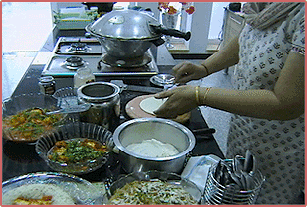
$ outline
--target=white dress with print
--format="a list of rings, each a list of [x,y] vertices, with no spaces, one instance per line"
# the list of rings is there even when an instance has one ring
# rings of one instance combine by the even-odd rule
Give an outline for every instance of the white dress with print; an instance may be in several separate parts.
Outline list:
[[[297,198],[304,185],[304,149],[304,115],[294,120],[282,121],[259,119],[236,115],[232,115],[228,140],[228,144],[227,158],[232,158],[237,154],[244,155],[247,149],[251,150],[256,156],[259,164],[259,168],[262,173],[266,177],[266,181],[257,200],[257,204],[289,204],[297,202]],[[236,89],[241,90],[260,89],[273,90],[275,84],[278,78],[287,57],[291,50],[305,54],[305,7],[291,19],[278,22],[268,29],[262,31],[255,29],[248,25],[242,31],[239,39],[240,45],[240,59],[234,76],[236,81],[234,85]]]

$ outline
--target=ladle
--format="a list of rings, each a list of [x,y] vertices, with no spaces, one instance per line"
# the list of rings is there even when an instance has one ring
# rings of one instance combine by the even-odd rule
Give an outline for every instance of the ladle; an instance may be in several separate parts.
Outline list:
[[[67,107],[54,111],[46,112],[46,115],[49,115],[61,113],[65,114],[68,113],[78,113],[86,111],[91,107],[91,104],[82,104],[78,105],[75,105]]]
[[[67,107],[59,109],[54,111],[50,111],[46,112],[42,109],[37,107],[38,108],[34,108],[37,109],[41,110],[43,114],[48,115],[58,114],[60,113],[64,114],[71,113],[78,113],[83,112],[88,110],[91,106],[90,104],[82,104],[78,105],[74,105]]]

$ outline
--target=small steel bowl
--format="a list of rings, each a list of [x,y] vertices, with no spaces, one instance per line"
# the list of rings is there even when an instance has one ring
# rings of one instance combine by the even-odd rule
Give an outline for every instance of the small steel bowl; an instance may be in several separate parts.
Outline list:
[[[169,74],[159,74],[155,75],[150,78],[150,82],[154,84],[155,85],[164,87],[162,86],[165,86],[174,85],[175,83],[175,77],[173,75]]]
[[[135,119],[125,122],[115,129],[113,136],[114,144],[119,150],[119,159],[121,162],[124,170],[129,173],[139,171],[145,172],[150,170],[154,170],[177,173],[181,172],[189,154],[195,146],[196,141],[192,132],[186,127],[174,121],[160,118],[138,118],[140,119]],[[134,143],[140,143],[144,140],[154,139],[153,138],[163,143],[173,145],[180,153],[171,156],[163,157],[151,157],[139,155],[132,151],[127,150],[127,145]]]
[[[110,153],[114,147],[114,144],[112,138],[112,133],[101,126],[89,123],[76,122],[60,126],[54,131],[47,134],[43,136],[37,141],[36,146],[36,151],[40,157],[44,159],[50,168],[57,171],[79,175],[80,174],[85,174],[96,170],[104,165],[108,160],[110,156]],[[48,158],[48,154],[57,141],[65,140],[80,139],[91,139],[106,145],[109,152],[104,153],[102,156],[96,159],[83,162],[71,163],[62,163],[54,161]]]

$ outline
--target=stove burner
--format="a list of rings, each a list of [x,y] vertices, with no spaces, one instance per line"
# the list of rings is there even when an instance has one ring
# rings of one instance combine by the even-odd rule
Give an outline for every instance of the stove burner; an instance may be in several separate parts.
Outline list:
[[[124,59],[108,55],[107,53],[104,53],[102,56],[101,62],[108,65],[115,67],[129,68],[133,68],[145,66],[146,65],[152,61],[152,58],[148,55],[150,54],[145,53],[144,56],[142,56],[138,58],[130,58]],[[100,62],[98,65],[98,70],[99,68]]]
[[[82,67],[86,67],[84,66],[88,65],[88,62],[84,61],[81,57],[77,56],[71,56],[67,58],[66,59],[61,65],[61,66],[66,68],[69,69],[76,70]]]
[[[89,49],[86,43],[76,42],[78,43],[72,43],[68,49],[67,48],[66,52],[88,52]]]
[[[68,66],[75,67],[79,67],[85,64],[84,63],[84,62],[82,58],[77,56],[72,56],[66,59],[66,65]]]

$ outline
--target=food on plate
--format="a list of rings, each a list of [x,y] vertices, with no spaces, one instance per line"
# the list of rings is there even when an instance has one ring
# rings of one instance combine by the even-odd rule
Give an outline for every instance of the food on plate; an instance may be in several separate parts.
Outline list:
[[[103,156],[104,154],[108,152],[107,146],[104,145],[97,141],[88,139],[77,138],[75,139],[66,140],[58,141],[56,142],[54,147],[51,148],[48,153],[48,158],[53,161],[63,163],[73,163],[84,162],[94,160],[98,158]]]
[[[141,101],[140,104],[139,103],[141,109],[147,113],[154,115],[155,115],[154,112],[155,111],[167,100],[165,99],[156,99],[156,98],[152,96],[152,97],[147,98]]]
[[[5,205],[75,205],[73,198],[60,187],[53,184],[26,184],[28,185],[23,185],[16,188],[10,190],[3,194],[2,199],[2,204]]]
[[[63,117],[63,115],[61,114],[46,115],[47,110],[45,109],[31,108],[33,109],[27,109],[17,113],[16,115],[12,115],[4,118],[3,121],[3,129],[12,139],[17,140],[27,140],[31,141],[36,139],[46,131],[51,130],[54,126],[58,124]]]
[[[154,180],[152,181],[135,181],[128,183],[123,187],[116,190],[113,196],[109,200],[109,204],[118,205],[124,205],[128,204],[137,205],[160,205],[158,204],[165,205],[197,205],[197,201],[186,191],[179,185],[172,184],[167,182],[164,182],[160,180]]]
[[[52,196],[42,196],[42,198],[40,199],[27,199],[29,198],[18,197],[18,198],[14,200],[13,205],[52,205],[53,201],[52,200]]]
[[[126,148],[131,151],[135,153],[143,156],[156,157],[166,157],[174,155],[179,153],[179,151],[172,145],[167,143],[163,143],[155,139],[152,139],[148,140],[144,140],[140,143],[137,143],[129,144]]]

